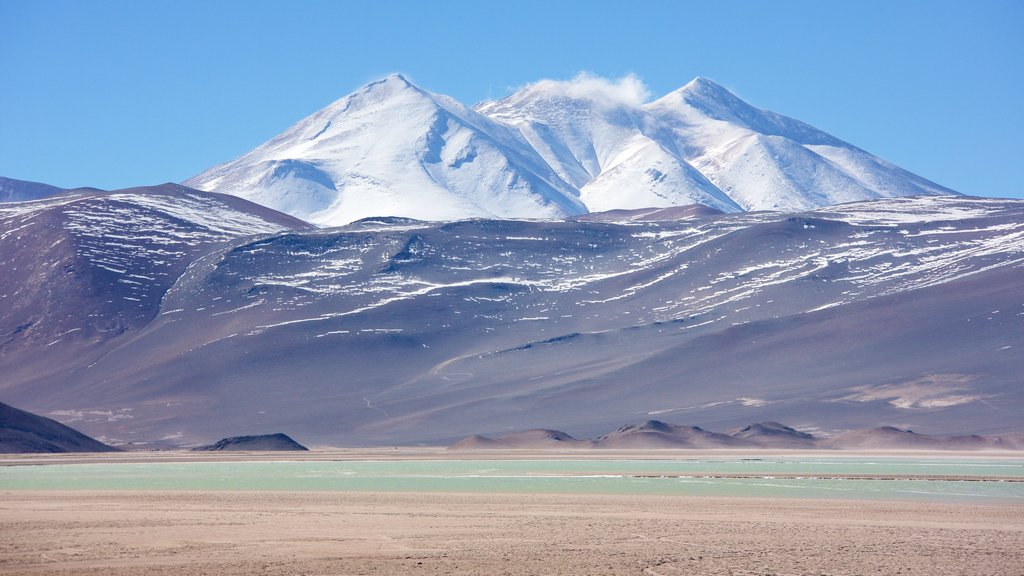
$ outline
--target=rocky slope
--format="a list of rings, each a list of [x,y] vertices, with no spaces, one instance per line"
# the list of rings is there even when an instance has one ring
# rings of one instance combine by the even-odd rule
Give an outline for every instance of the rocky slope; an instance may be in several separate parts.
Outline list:
[[[947,196],[875,200],[800,213],[668,214],[652,219],[650,210],[569,221],[474,220],[447,224],[376,218],[334,230],[283,230],[292,221],[247,203],[237,227],[224,211],[211,221],[199,220],[205,209],[175,216],[149,205],[165,196],[114,196],[1,206],[0,260],[13,276],[1,289],[0,395],[38,413],[81,412],[83,432],[125,441],[177,438],[184,445],[246,429],[285,429],[319,444],[449,442],[472,434],[560,426],[594,438],[628,419],[680,419],[713,429],[728,429],[754,421],[781,420],[803,430],[845,430],[897,423],[925,434],[1017,432],[1020,389],[1024,278],[1024,202]],[[173,193],[205,206],[231,198],[179,190]]]
[[[118,451],[118,449],[96,440],[52,419],[40,416],[0,403],[0,453],[53,453],[76,452],[105,452]]]

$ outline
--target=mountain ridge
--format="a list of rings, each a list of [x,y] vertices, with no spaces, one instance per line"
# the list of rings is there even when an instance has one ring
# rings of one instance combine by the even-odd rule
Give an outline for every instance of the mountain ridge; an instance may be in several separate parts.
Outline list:
[[[648,418],[684,418],[718,430],[769,418],[827,431],[893,423],[931,434],[943,428],[982,434],[1014,430],[1013,406],[1020,403],[1021,285],[1024,202],[947,196],[880,199],[791,214],[769,212],[723,213],[701,208],[623,210],[560,221],[483,219],[437,223],[376,217],[332,230],[317,229],[239,198],[170,187],[161,190],[62,195],[47,200],[0,205],[0,259],[12,276],[0,286],[0,373],[4,399],[42,414],[82,414],[82,431],[128,445],[171,438],[185,445],[246,430],[288,430],[319,445],[445,443],[475,432],[535,428],[555,422],[586,435],[606,431],[629,413]],[[59,293],[39,295],[25,287],[62,288]]]
[[[11,202],[18,202],[35,200],[52,196],[65,192],[66,189],[61,188],[44,183],[20,180],[0,176],[0,203]]]

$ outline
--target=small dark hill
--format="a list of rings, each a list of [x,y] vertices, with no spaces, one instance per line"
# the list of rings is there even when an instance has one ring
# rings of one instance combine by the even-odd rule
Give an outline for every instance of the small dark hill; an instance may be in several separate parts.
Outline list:
[[[111,452],[120,450],[98,441],[54,420],[14,408],[6,404],[0,403],[0,453],[54,453],[77,452]]]
[[[494,439],[478,434],[474,434],[449,446],[448,449],[453,450],[473,450],[499,448],[506,447]]]
[[[0,177],[0,202],[14,202],[29,201],[56,195],[65,191],[64,189],[46,184],[37,182],[17,180],[12,178]]]
[[[1013,450],[1024,450],[1024,433],[1018,433],[1014,434],[1008,434],[997,437],[996,443],[1001,447]]]
[[[649,222],[672,221],[681,219],[721,215],[722,211],[700,204],[657,208],[627,209],[620,209],[598,212],[594,212],[578,216],[573,219],[580,221],[595,222]]]
[[[630,450],[673,449],[697,450],[702,449],[758,449],[781,450],[816,449],[854,450],[1024,450],[1024,434],[1011,434],[1000,436],[963,435],[945,436],[926,435],[890,426],[850,431],[830,438],[820,438],[774,421],[763,421],[722,433],[711,431],[695,426],[678,425],[656,420],[649,420],[643,423],[626,425],[595,440],[575,438],[564,432],[547,429],[535,429],[510,433],[492,438],[481,435],[472,435],[450,446],[449,450],[526,449],[530,450],[559,449],[607,449]]]
[[[747,439],[733,437],[725,434],[708,431],[696,426],[682,426],[654,420],[650,420],[638,425],[626,425],[613,432],[598,439],[595,443],[596,447],[607,448],[658,449],[667,448],[733,448],[752,447],[757,445]]]
[[[309,450],[282,432],[273,434],[233,437],[225,438],[211,445],[196,447],[191,450],[196,451],[305,451]]]
[[[790,427],[774,421],[767,421],[752,424],[731,432],[730,435],[735,438],[739,438],[751,441],[762,447],[771,448],[814,448],[817,439],[811,434],[802,432]]]
[[[844,433],[822,442],[823,447],[842,449],[910,450],[975,450],[1001,447],[999,439],[974,435],[945,437],[924,435],[890,426],[885,426],[864,430],[856,430]]]
[[[454,450],[506,448],[517,449],[541,449],[582,448],[589,447],[590,442],[579,440],[562,431],[543,429],[535,429],[510,433],[494,438],[478,435],[473,435],[448,447]]]

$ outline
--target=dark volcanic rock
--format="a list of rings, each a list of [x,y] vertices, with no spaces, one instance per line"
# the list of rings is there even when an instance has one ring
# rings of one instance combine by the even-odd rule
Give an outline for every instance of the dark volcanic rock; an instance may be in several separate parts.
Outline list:
[[[223,439],[211,445],[196,447],[192,451],[305,451],[309,450],[285,434],[281,433],[273,433],[275,434],[232,437]]]
[[[109,446],[54,420],[14,408],[6,404],[0,403],[0,453],[53,453],[76,452],[105,452],[120,451],[116,447]]]

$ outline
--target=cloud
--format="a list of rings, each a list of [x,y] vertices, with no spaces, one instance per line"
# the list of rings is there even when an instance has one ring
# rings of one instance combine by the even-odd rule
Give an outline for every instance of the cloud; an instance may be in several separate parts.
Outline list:
[[[596,103],[610,107],[624,106],[635,108],[642,106],[650,97],[650,92],[646,86],[639,77],[632,73],[617,79],[609,79],[597,76],[587,72],[580,72],[572,80],[563,81],[546,79],[527,85],[526,90],[539,90],[572,98],[591,100]]]

